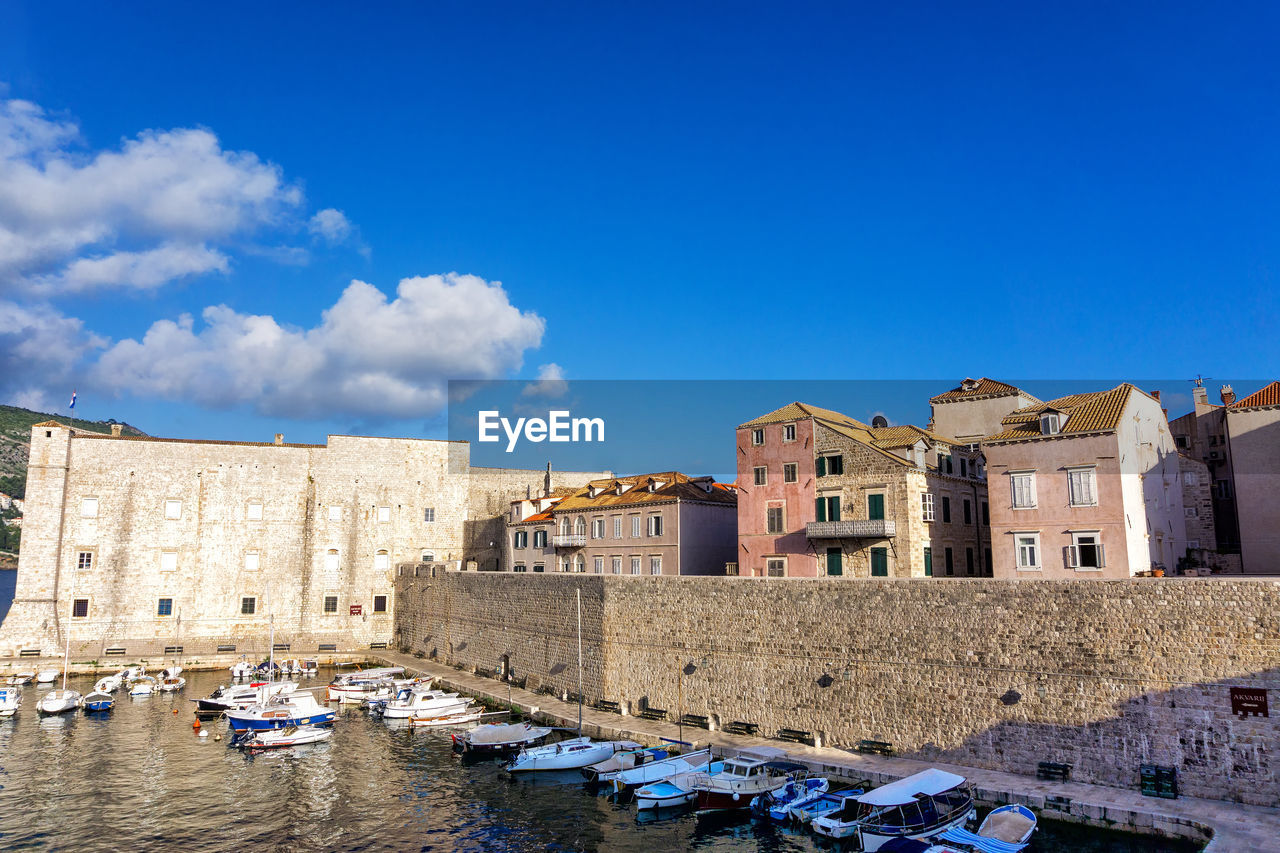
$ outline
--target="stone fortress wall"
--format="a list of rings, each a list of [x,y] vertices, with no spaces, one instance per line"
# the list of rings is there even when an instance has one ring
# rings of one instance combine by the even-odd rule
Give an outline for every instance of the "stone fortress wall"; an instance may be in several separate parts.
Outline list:
[[[267,444],[118,437],[81,433],[51,422],[33,427],[23,541],[14,603],[0,629],[0,656],[27,654],[61,655],[69,628],[73,660],[97,660],[116,648],[131,656],[160,653],[164,647],[181,646],[186,654],[215,652],[218,646],[235,646],[238,653],[264,653],[269,635],[301,656],[327,646],[343,652],[390,641],[395,603],[393,566],[427,557],[463,567],[489,544],[473,534],[496,505],[503,513],[513,492],[542,489],[546,472],[470,468],[467,442],[331,436],[326,445]],[[556,485],[579,485],[603,473],[556,472]]]
[[[1239,718],[1231,713],[1231,687],[1269,688],[1272,711],[1280,697],[1280,582],[1260,580],[1142,579],[1091,582],[970,579],[941,583],[907,579],[842,580],[524,575],[485,575],[405,565],[397,578],[396,644],[405,650],[461,667],[500,672],[504,664],[530,687],[577,692],[577,590],[581,589],[585,698],[620,701],[634,713],[644,706],[709,715],[722,724],[737,720],[757,723],[765,736],[785,727],[812,732],[828,746],[855,747],[862,738],[891,742],[900,755],[1034,775],[1040,761],[1070,763],[1073,779],[1135,789],[1142,763],[1176,767],[1183,794],[1273,806],[1280,804],[1280,716]]]

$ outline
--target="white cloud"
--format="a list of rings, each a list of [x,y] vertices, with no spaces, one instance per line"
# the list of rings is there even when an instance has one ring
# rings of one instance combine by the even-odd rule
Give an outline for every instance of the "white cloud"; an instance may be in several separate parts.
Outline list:
[[[293,223],[304,199],[300,188],[286,181],[280,168],[250,152],[224,151],[214,133],[204,129],[148,130],[122,142],[117,150],[82,152],[77,124],[48,116],[39,106],[23,100],[0,100],[0,291],[37,283],[45,287],[87,288],[113,286],[154,287],[164,283],[167,270],[175,277],[225,268],[227,258],[210,244]]]
[[[557,363],[549,363],[540,365],[537,376],[537,381],[526,385],[522,390],[521,395],[527,397],[540,397],[552,399],[564,396],[568,390],[568,385],[562,368]]]
[[[448,379],[489,379],[520,368],[525,350],[539,346],[546,325],[542,317],[513,307],[501,283],[453,273],[403,279],[393,300],[368,283],[354,280],[313,329],[297,329],[280,325],[273,317],[241,314],[225,306],[206,307],[199,330],[190,316],[155,323],[141,340],[121,340],[102,356],[93,372],[98,386],[122,392],[187,400],[212,409],[246,405],[263,414],[297,417],[354,417],[371,420],[432,416],[445,405]]]
[[[352,225],[343,212],[332,208],[328,208],[319,211],[312,216],[308,224],[308,230],[314,236],[332,245],[344,242],[350,235],[352,231]]]
[[[35,410],[55,410],[67,402],[62,397],[70,393],[76,366],[85,355],[106,345],[106,340],[85,331],[79,319],[64,316],[55,309],[47,306],[23,306],[7,300],[0,300],[0,398]]]

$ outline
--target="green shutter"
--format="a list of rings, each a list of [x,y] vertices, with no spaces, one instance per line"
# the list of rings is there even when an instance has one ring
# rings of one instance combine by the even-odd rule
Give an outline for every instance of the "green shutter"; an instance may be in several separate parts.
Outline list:
[[[888,576],[887,549],[883,548],[870,548],[871,558],[871,572],[872,576]]]
[[[932,552],[931,547],[924,547],[924,575],[930,577],[933,575],[932,560]]]
[[[871,520],[884,520],[884,494],[872,494],[868,496],[868,518]]]
[[[841,521],[841,499],[839,496],[835,496],[829,499],[829,519],[832,521]]]
[[[840,548],[827,548],[827,574],[835,576],[842,575],[842,553]]]
[[[816,477],[824,477],[826,473],[826,461],[825,457],[818,456],[815,461]]]
[[[816,500],[816,520],[822,522],[827,520],[826,513],[826,503],[824,498],[818,497]]]

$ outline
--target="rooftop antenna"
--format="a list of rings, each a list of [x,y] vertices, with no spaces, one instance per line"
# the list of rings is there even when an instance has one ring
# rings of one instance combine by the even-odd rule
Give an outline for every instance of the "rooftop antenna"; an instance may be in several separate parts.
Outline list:
[[[1194,383],[1198,387],[1203,387],[1204,381],[1213,379],[1210,377],[1204,377],[1198,373],[1194,379],[1187,380]]]

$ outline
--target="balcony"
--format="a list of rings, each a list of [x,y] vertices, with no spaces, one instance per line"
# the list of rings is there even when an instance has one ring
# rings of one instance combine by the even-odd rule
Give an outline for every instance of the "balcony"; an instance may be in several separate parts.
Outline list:
[[[557,548],[574,548],[586,546],[587,536],[584,534],[558,534],[553,537],[553,545]]]
[[[808,539],[829,539],[852,538],[880,539],[894,537],[896,533],[896,523],[891,520],[842,520],[834,521],[811,522],[807,524],[806,532]]]

